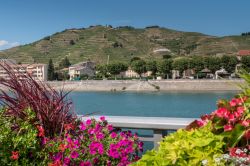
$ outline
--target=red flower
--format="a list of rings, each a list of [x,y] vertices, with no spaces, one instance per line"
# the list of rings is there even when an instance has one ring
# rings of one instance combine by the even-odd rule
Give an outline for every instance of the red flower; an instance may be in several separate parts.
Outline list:
[[[17,151],[12,151],[12,156],[10,158],[14,160],[17,160],[19,157],[19,152]]]
[[[231,107],[233,107],[237,105],[238,101],[237,99],[233,98],[229,103]]]
[[[70,124],[64,124],[65,131],[66,130],[70,130],[70,129],[74,130],[74,125]]]
[[[38,136],[39,137],[44,137],[45,135],[44,128],[42,126],[38,125],[37,124]]]
[[[224,131],[231,131],[233,128],[233,126],[229,124],[224,126]]]
[[[66,148],[66,145],[64,144],[60,144],[58,148],[60,151],[64,152]]]

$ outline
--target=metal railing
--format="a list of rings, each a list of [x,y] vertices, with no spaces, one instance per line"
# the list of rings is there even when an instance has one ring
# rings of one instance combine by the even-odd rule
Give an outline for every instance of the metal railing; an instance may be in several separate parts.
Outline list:
[[[193,121],[196,119],[192,118],[180,118],[160,117],[144,117],[124,116],[105,116],[106,120],[115,127],[118,128],[140,129],[154,130],[153,131],[153,137],[138,137],[143,141],[152,141],[154,144],[154,148],[157,149],[162,138],[165,131],[172,130],[176,130],[182,128],[184,128]],[[91,118],[99,119],[101,117],[99,116],[94,116],[86,117],[78,116],[81,120],[85,120]]]

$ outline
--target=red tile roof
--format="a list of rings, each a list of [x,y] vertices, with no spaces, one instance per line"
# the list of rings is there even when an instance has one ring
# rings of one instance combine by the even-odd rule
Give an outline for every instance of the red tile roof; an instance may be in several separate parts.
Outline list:
[[[239,50],[238,55],[239,56],[245,56],[250,55],[250,50]]]

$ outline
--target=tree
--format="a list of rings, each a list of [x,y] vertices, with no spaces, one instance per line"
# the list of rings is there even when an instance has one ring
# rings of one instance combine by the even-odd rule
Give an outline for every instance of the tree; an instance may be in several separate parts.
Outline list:
[[[204,69],[204,62],[202,57],[198,57],[197,56],[190,58],[188,61],[188,69],[192,69],[196,71],[194,72],[198,72]]]
[[[98,75],[99,75],[104,78],[107,76],[108,68],[107,70],[107,65],[99,65],[97,66],[96,67],[97,72],[98,70]]]
[[[214,73],[221,68],[221,59],[218,57],[212,56],[208,56],[210,57],[204,57],[203,64],[204,62],[204,67],[209,68],[207,69],[211,70],[212,73]]]
[[[113,63],[108,65],[107,68],[109,73],[115,76],[116,79],[116,76],[122,72],[127,70],[128,66],[126,64],[119,62],[117,63]]]
[[[68,58],[66,57],[63,59],[62,60],[59,64],[59,68],[68,68],[71,64]]]
[[[172,69],[172,65],[173,61],[172,59],[166,59],[157,63],[157,71],[164,77],[162,78],[166,78],[166,74],[167,75],[171,74]]]
[[[48,80],[51,81],[55,79],[54,65],[52,59],[49,60],[48,69]]]
[[[133,69],[136,73],[140,74],[139,75],[141,79],[141,74],[146,72],[146,64],[144,60],[136,60],[132,62],[131,65],[132,71]]]
[[[248,72],[250,72],[250,56],[243,56],[241,59],[242,67]]]
[[[181,75],[183,72],[183,71],[188,69],[188,64],[189,60],[186,58],[178,58],[180,59],[175,59],[173,63],[173,69],[178,70],[180,73]]]
[[[156,76],[155,75],[157,71],[157,67],[156,63],[157,65],[156,61],[150,61],[146,62],[146,69],[147,71],[151,71],[152,72],[152,76]]]
[[[232,73],[235,71],[235,68],[238,63],[237,57],[235,56],[223,56],[221,59],[221,66],[223,66],[227,72]]]

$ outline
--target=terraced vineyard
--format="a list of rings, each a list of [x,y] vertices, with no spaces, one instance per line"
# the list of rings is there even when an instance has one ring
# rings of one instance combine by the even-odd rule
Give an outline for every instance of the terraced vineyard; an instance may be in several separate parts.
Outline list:
[[[191,55],[203,56],[208,55],[220,55],[224,54],[231,55],[235,55],[241,49],[250,49],[250,36],[236,36],[216,37],[194,32],[182,32],[160,27],[151,28],[137,29],[130,27],[121,27],[115,28],[103,26],[95,26],[84,29],[71,29],[53,34],[33,43],[16,47],[0,52],[0,58],[12,58],[23,63],[32,63],[36,62],[47,63],[51,57],[57,65],[63,58],[67,56],[72,64],[89,59],[97,62],[98,63],[106,63],[109,55],[110,62],[117,61],[122,61],[126,62],[135,56],[145,59],[159,59],[165,54],[186,56]]]

